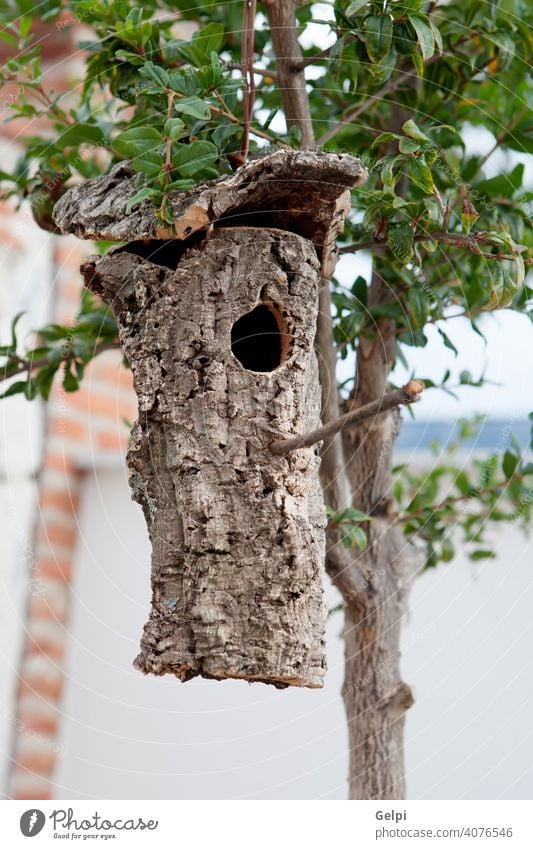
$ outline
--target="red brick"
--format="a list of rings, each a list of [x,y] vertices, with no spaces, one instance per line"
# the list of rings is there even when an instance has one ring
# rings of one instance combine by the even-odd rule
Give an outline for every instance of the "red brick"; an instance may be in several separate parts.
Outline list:
[[[103,432],[98,435],[96,440],[99,447],[105,450],[115,451],[122,454],[126,451],[128,443],[128,434],[125,432],[123,436],[116,433],[107,432]]]
[[[39,498],[39,504],[42,509],[53,507],[71,514],[76,512],[79,500],[77,495],[67,490],[57,489],[44,489]]]
[[[41,695],[52,701],[58,701],[62,691],[62,678],[58,677],[52,678],[45,675],[36,675],[32,676],[28,675],[20,679],[19,684],[19,696],[32,695]]]
[[[44,526],[39,529],[38,535],[38,539],[49,542],[53,544],[60,545],[70,548],[75,544],[77,536],[77,527],[70,522],[67,524],[60,524],[56,522],[47,521],[46,513],[41,512],[41,521]]]
[[[85,425],[75,422],[68,418],[68,406],[64,417],[60,418],[56,417],[49,420],[49,429],[61,437],[71,439],[80,442],[85,442],[87,438],[88,433]],[[67,399],[65,403],[68,405],[70,399]]]
[[[36,573],[39,578],[49,578],[64,581],[70,581],[72,574],[72,565],[70,561],[49,559],[38,559]]]

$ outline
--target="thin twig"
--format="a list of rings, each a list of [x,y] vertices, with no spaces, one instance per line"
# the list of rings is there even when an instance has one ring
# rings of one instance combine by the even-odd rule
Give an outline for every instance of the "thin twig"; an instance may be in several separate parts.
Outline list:
[[[162,221],[166,221],[166,206],[168,195],[168,186],[172,170],[172,140],[170,132],[165,141],[165,159],[163,181],[163,187],[162,198],[160,208],[160,213]],[[167,120],[171,120],[174,96],[174,92],[167,91]]]
[[[313,431],[305,435],[292,437],[271,444],[270,449],[273,454],[282,456],[294,450],[311,446],[337,433],[346,426],[355,424],[402,405],[409,405],[418,401],[425,386],[423,382],[418,380],[410,380],[405,386],[384,395],[378,399],[353,410]]]
[[[244,163],[248,157],[249,145],[250,127],[253,114],[253,109],[255,97],[255,80],[253,70],[253,59],[255,35],[255,21],[257,0],[245,0],[244,4],[241,40],[242,50],[242,58],[241,67],[243,82],[243,110],[244,114],[243,131],[240,148],[240,153]]]
[[[253,74],[264,77],[269,79],[274,83],[276,79],[276,73],[272,70],[260,68],[253,66],[250,70]],[[224,62],[224,67],[229,70],[242,70],[242,63],[232,62]]]
[[[18,355],[9,355],[7,359],[18,363],[19,368],[16,372],[8,372],[8,362],[0,367],[0,383],[16,377],[20,377],[26,372],[30,379],[33,372],[39,369],[52,365],[51,357],[47,356],[35,360],[22,357]],[[93,358],[104,351],[121,349],[118,340],[114,342],[104,342],[94,347]],[[58,367],[69,363],[77,357],[73,353],[68,356],[63,357]]]
[[[439,242],[467,249],[479,256],[491,259],[515,261],[516,255],[524,252],[528,248],[518,245],[514,255],[502,253],[490,254],[479,249],[478,243],[490,243],[490,238],[484,232],[465,234],[434,231],[426,233],[418,234],[414,237],[414,242],[429,241]],[[355,245],[347,245],[339,247],[339,254],[354,253],[367,249],[387,249],[387,241],[375,238]],[[532,260],[526,259],[525,264],[531,264]]]

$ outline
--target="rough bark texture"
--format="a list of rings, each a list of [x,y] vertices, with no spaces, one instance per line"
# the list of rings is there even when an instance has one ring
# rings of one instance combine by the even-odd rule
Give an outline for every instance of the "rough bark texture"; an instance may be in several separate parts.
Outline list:
[[[153,603],[136,666],[144,672],[172,673],[184,681],[196,675],[262,681],[279,685],[321,687],[325,667],[323,577],[325,512],[318,484],[318,455],[312,448],[298,451],[285,458],[274,458],[267,448],[274,436],[303,432],[319,422],[319,386],[314,344],[320,266],[312,244],[294,234],[274,230],[220,229],[181,256],[174,271],[137,255],[133,245],[85,265],[85,282],[111,305],[118,321],[123,349],[132,367],[140,414],[132,435],[128,456],[133,496],[143,506],[153,545],[152,577]],[[281,347],[282,365],[269,372],[248,371],[232,353],[231,331],[236,321],[261,303],[271,310],[284,337]],[[254,342],[258,347],[266,343],[260,335]]]
[[[319,252],[337,211],[339,198],[346,189],[360,185],[366,180],[368,172],[358,158],[345,154],[322,154],[309,151],[281,150],[242,166],[234,174],[201,184],[186,192],[174,192],[169,196],[174,218],[174,227],[162,227],[150,202],[144,201],[129,215],[125,214],[126,203],[138,190],[138,175],[133,174],[127,163],[119,163],[106,176],[93,179],[71,189],[59,200],[54,209],[54,219],[62,231],[86,239],[106,239],[120,241],[163,239],[186,239],[216,222],[223,226],[251,226],[272,227],[296,232],[313,242]]]
[[[285,457],[274,457],[268,447],[273,441],[305,433],[319,425],[320,388],[314,344],[321,272],[333,262],[334,242],[348,208],[346,189],[364,182],[367,170],[352,156],[282,150],[243,166],[234,174],[170,197],[174,218],[173,231],[161,230],[152,207],[146,203],[126,217],[124,206],[137,189],[137,179],[123,162],[105,176],[71,189],[57,204],[53,213],[61,229],[84,238],[127,240],[130,244],[84,266],[86,284],[108,302],[117,316],[122,345],[133,371],[140,412],[128,454],[133,495],[143,506],[153,545],[152,577],[153,603],[136,666],[146,672],[175,674],[184,681],[196,675],[264,681],[279,686],[321,686],[325,667],[322,571],[324,558],[324,509],[318,481],[318,446],[296,451]],[[246,338],[234,338],[238,320],[258,307],[269,314],[269,330],[248,328],[245,334],[267,332],[252,345],[252,361],[259,348],[267,349],[273,321],[279,340],[275,364],[245,362],[251,351]]]

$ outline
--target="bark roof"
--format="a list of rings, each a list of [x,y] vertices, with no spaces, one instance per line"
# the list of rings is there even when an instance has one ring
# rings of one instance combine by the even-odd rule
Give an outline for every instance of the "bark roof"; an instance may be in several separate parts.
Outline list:
[[[128,162],[117,163],[107,175],[89,180],[68,190],[54,207],[54,219],[63,233],[72,233],[80,238],[125,241],[163,239],[184,239],[216,222],[228,226],[259,226],[290,230],[312,241],[321,250],[331,233],[333,220],[344,218],[339,213],[339,204],[346,206],[346,190],[364,184],[368,171],[357,158],[347,154],[319,153],[306,150],[296,151],[284,149],[245,164],[233,174],[202,183],[187,191],[175,191],[170,196],[174,225],[162,225],[151,202],[145,200],[129,214],[125,213],[126,203],[138,191],[138,176],[131,169]]]

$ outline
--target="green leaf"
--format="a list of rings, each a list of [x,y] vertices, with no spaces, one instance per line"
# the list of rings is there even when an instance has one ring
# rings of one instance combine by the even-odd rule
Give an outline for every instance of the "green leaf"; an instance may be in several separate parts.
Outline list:
[[[356,508],[349,507],[341,513],[341,520],[344,521],[349,520],[354,522],[370,521],[370,516],[364,512]]]
[[[211,142],[199,140],[186,145],[184,144],[175,145],[172,160],[173,167],[178,170],[181,176],[187,178],[196,176],[206,169],[212,166],[216,161],[218,157],[218,150]]]
[[[126,214],[129,215],[134,207],[138,206],[142,201],[151,197],[154,190],[149,187],[145,187],[140,190],[127,202],[126,207]]]
[[[112,149],[120,156],[131,160],[131,165],[134,170],[143,173],[152,178],[156,178],[161,172],[163,161],[163,156],[161,150],[163,139],[159,131],[151,127],[135,127],[125,131],[115,138],[112,144]]]
[[[15,394],[26,393],[27,385],[27,381],[18,381],[11,384],[8,389],[4,392],[0,394],[0,398],[6,398],[15,395]]]
[[[409,222],[404,222],[390,226],[388,231],[387,240],[388,245],[395,258],[403,264],[405,264],[411,259],[413,252],[413,240],[414,232]]]
[[[58,365],[49,365],[51,366],[44,367],[40,369],[36,377],[34,378],[37,392],[46,400],[48,400],[52,386],[54,377],[57,372]]]
[[[443,41],[442,36],[438,27],[434,20],[429,17],[429,22],[434,38],[437,49],[441,55],[443,51]]]
[[[10,33],[5,30],[0,30],[0,39],[6,43],[11,47],[16,48],[17,46],[17,39],[14,35]],[[6,397],[4,394],[0,397]]]
[[[406,154],[412,154],[420,149],[420,144],[410,139],[402,138],[399,143],[399,149],[401,153]]]
[[[433,190],[434,186],[431,172],[429,168],[422,160],[411,157],[408,164],[408,171],[409,177],[413,183],[417,186],[426,194],[433,194]]]
[[[524,173],[524,163],[519,163],[509,173],[500,174],[495,177],[477,182],[474,187],[476,191],[487,195],[491,197],[495,197],[499,196],[510,199],[522,185]]]
[[[372,62],[376,64],[380,62],[389,52],[392,44],[393,24],[391,17],[387,14],[383,15],[372,15],[366,18],[363,25],[364,38],[368,54]]]
[[[125,158],[130,158],[156,150],[158,146],[163,143],[163,138],[160,132],[156,128],[145,126],[141,126],[128,129],[121,133],[113,140],[111,145],[114,152]]]
[[[208,104],[195,96],[193,96],[177,100],[175,104],[175,111],[191,116],[199,120],[204,121],[210,119],[211,112]]]
[[[427,296],[419,287],[413,286],[408,291],[408,301],[410,325],[413,330],[418,330],[424,326],[428,317],[429,311],[429,305]]]
[[[24,39],[28,35],[31,29],[32,22],[32,18],[29,16],[23,16],[20,20],[20,24],[19,26],[20,30],[20,34]]]
[[[228,141],[236,135],[241,133],[241,127],[231,123],[226,124],[221,124],[215,128],[211,134],[211,141],[221,150],[225,150]],[[235,147],[239,146],[234,142]]]
[[[449,337],[440,327],[436,327],[444,343],[445,347],[446,347],[454,352],[455,356],[458,356],[458,350]]]
[[[417,34],[419,44],[423,59],[426,61],[434,55],[435,43],[433,31],[429,24],[429,20],[426,15],[410,14],[408,17]]]
[[[346,15],[351,16],[355,15],[358,11],[368,4],[368,0],[354,0],[350,4],[346,10]]]
[[[171,118],[166,120],[164,127],[164,135],[169,138],[173,141],[177,141],[181,136],[185,127],[184,123],[181,119],[177,118]]]
[[[519,465],[519,457],[510,450],[506,450],[503,457],[502,464],[502,468],[505,475],[508,480],[513,476],[515,472]]]
[[[63,383],[63,387],[66,392],[73,392],[78,390],[79,386],[79,381],[77,377],[71,372],[68,366],[64,369]]]
[[[169,85],[169,74],[165,69],[155,64],[151,61],[147,61],[143,66],[140,73],[143,77],[155,83],[163,89],[167,88]]]
[[[195,181],[191,179],[179,179],[171,181],[168,185],[168,190],[171,191],[176,189],[179,190],[183,190],[191,188],[195,185]]]
[[[399,5],[402,12],[416,12],[422,7],[424,0],[403,0]]]
[[[393,44],[390,50],[380,63],[367,65],[367,70],[372,78],[372,82],[374,86],[382,86],[391,76],[396,67],[397,57],[397,52]]]
[[[416,51],[410,54],[418,77],[423,79],[424,73],[424,66],[422,56]]]
[[[402,129],[404,133],[412,139],[422,142],[431,142],[430,138],[422,131],[412,119],[408,119],[402,126]]]
[[[16,329],[19,321],[24,314],[24,312],[20,312],[16,314],[11,323],[11,349],[14,354],[17,348],[17,340]]]
[[[470,559],[473,561],[477,561],[485,559],[494,559],[497,555],[495,553],[489,550],[484,550],[480,549],[474,551],[469,554]]]
[[[449,537],[445,537],[441,542],[440,551],[440,557],[443,562],[450,562],[454,558],[455,554],[455,548],[452,541]]]
[[[224,25],[219,23],[211,22],[194,33],[190,42],[182,41],[175,45],[176,52],[189,63],[199,68],[210,63],[211,55],[213,52],[218,53],[222,45],[224,32]]]
[[[353,547],[354,543],[361,552],[366,548],[367,544],[367,537],[363,529],[359,527],[355,527],[350,530],[348,537],[350,543],[349,547]]]
[[[390,132],[383,132],[377,136],[373,142],[372,146],[382,143],[389,142],[395,140],[401,140],[402,137],[400,135]]]

